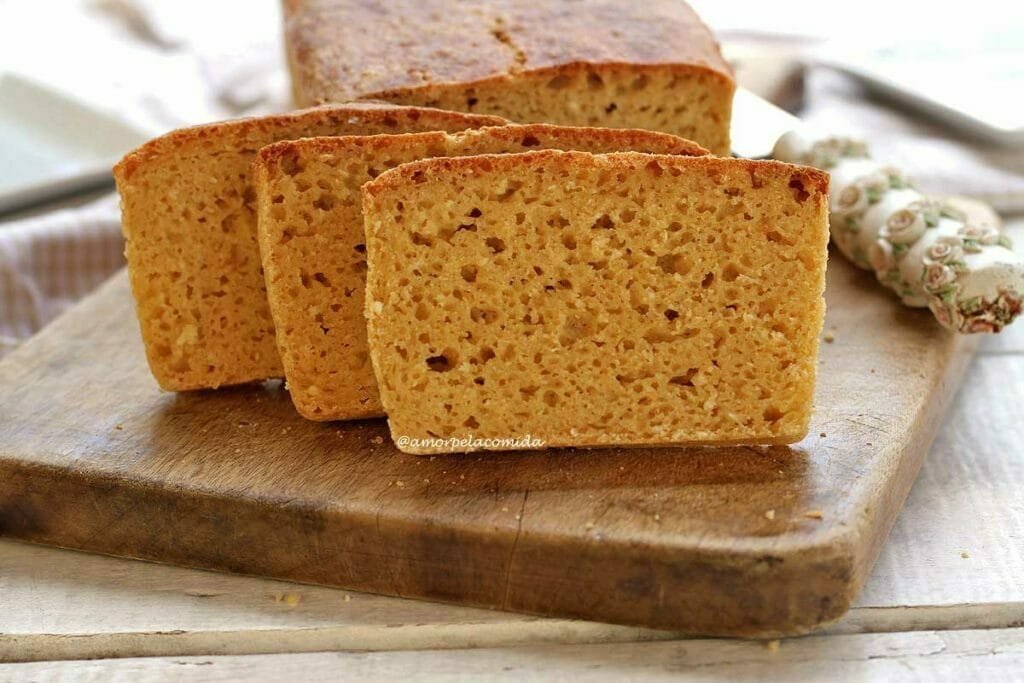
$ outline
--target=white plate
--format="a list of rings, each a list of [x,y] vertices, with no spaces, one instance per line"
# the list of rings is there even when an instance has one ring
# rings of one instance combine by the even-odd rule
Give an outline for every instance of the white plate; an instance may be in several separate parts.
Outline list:
[[[0,213],[110,182],[112,166],[128,151],[145,141],[148,136],[124,122],[68,98],[35,82],[10,74],[0,75]]]

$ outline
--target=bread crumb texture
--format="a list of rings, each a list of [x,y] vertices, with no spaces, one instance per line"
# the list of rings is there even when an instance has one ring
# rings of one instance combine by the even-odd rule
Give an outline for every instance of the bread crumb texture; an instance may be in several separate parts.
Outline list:
[[[648,0],[630,3],[619,0],[591,0],[583,6],[575,0],[464,0],[454,12],[449,0],[291,0],[287,3],[286,44],[295,95],[299,105],[366,98],[499,115],[514,121],[659,130],[692,139],[718,154],[728,154],[732,95],[736,84],[711,32],[682,0]]]
[[[539,437],[549,446],[669,444],[792,443],[805,436],[811,410],[818,342],[823,320],[827,229],[827,176],[817,170],[774,162],[715,158],[545,151],[522,154],[419,161],[382,174],[363,189],[369,267],[366,306],[370,351],[393,436],[414,439]],[[428,443],[413,452],[445,451]]]
[[[418,108],[366,103],[310,109],[285,115],[237,120],[178,130],[151,141],[127,155],[113,170],[121,197],[122,219],[131,282],[149,365],[160,386],[168,391],[209,388],[282,376],[257,243],[255,212],[256,195],[250,179],[250,166],[259,148],[274,141],[317,135],[362,134],[428,130],[455,130],[503,123],[501,119]]]
[[[364,183],[403,163],[430,157],[517,152],[549,148],[601,152],[628,150],[666,154],[701,155],[707,151],[685,139],[649,131],[599,129],[537,125],[492,127],[455,134],[435,132],[413,134],[314,138],[276,143],[261,150],[254,167],[254,182],[257,195],[258,231],[267,292],[288,387],[298,412],[313,420],[355,419],[383,415],[367,344],[364,308],[366,253],[360,188]],[[471,229],[474,216],[468,216],[461,229]]]

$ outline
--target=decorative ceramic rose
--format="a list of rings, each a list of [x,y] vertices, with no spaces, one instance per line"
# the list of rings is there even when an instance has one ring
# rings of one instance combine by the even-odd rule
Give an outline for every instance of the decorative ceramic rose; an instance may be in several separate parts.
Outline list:
[[[962,331],[969,333],[991,333],[998,332],[1002,327],[993,321],[982,318],[975,318],[968,321],[961,327]]]
[[[883,238],[894,244],[913,244],[923,235],[926,229],[925,221],[920,214],[905,208],[891,214],[879,234]]]
[[[879,277],[895,268],[896,262],[894,257],[891,243],[883,239],[879,239],[874,242],[869,249],[869,261],[872,268]]]
[[[951,244],[947,242],[936,242],[930,246],[926,252],[925,257],[935,263],[941,263],[950,259],[960,250],[959,246]]]
[[[843,214],[852,214],[862,212],[868,207],[869,203],[866,192],[856,185],[849,185],[836,195],[834,211]]]
[[[922,280],[925,290],[931,292],[935,292],[955,282],[957,277],[956,271],[952,268],[946,265],[939,263],[928,266],[924,271]]]
[[[831,137],[816,142],[807,153],[805,163],[826,170],[834,166],[844,158],[868,158],[867,146],[861,141],[848,138]]]
[[[928,305],[929,309],[933,314],[939,324],[950,329],[955,329],[951,315],[948,307],[942,301],[933,300]]]

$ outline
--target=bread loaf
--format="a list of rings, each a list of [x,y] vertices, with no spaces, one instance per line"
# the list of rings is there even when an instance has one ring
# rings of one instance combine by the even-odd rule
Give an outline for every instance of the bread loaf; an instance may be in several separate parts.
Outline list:
[[[255,229],[255,196],[249,177],[250,165],[259,148],[274,141],[309,136],[462,129],[504,123],[499,118],[385,104],[363,103],[311,109],[284,115],[223,122],[175,131],[149,142],[124,157],[113,170],[121,198],[123,226],[130,277],[149,365],[160,386],[167,390],[210,388],[282,376],[266,294]]]
[[[638,3],[615,0],[466,0],[455,3],[450,0],[289,0],[285,5],[287,49],[295,100],[300,106],[366,98],[499,115],[518,122],[544,122],[567,125],[641,128],[662,131],[690,139],[718,154],[728,154],[733,77],[711,33],[683,0],[646,0]]]
[[[775,162],[718,158],[542,151],[515,155],[433,159],[411,163],[384,173],[363,188],[368,268],[366,303],[369,349],[393,437],[404,451],[419,453],[509,448],[508,439],[535,439],[527,447],[662,444],[784,444],[800,440],[807,431],[814,385],[818,339],[822,324],[827,232],[827,175],[814,169]]]
[[[383,414],[366,343],[364,300],[366,258],[360,187],[380,173],[403,163],[429,157],[518,152],[549,148],[598,152],[629,150],[667,154],[698,155],[707,151],[688,141],[670,135],[646,131],[579,128],[536,124],[521,126],[491,127],[451,135],[439,132],[398,135],[313,138],[275,143],[261,150],[254,165],[254,182],[257,195],[258,231],[269,300],[289,390],[299,413],[313,420],[353,419]],[[474,230],[472,215],[452,229]]]

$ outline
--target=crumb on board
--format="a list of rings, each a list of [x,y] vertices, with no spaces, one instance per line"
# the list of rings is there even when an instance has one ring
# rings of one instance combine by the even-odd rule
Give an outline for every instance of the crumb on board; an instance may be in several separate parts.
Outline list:
[[[292,607],[298,605],[301,601],[301,595],[289,592],[290,593],[277,593],[273,595],[275,602],[282,603]]]
[[[114,427],[114,429],[119,431],[124,429],[122,424],[116,424]]]
[[[820,438],[826,438],[827,436],[826,432],[822,432],[819,434]]]
[[[395,483],[397,487],[401,488],[405,486],[405,485],[404,481],[400,480],[397,480]]]
[[[346,594],[343,598],[344,602],[350,602],[352,598],[351,597],[350,595]]]
[[[775,518],[775,511],[774,509],[770,509],[765,512],[764,515],[768,520],[774,520]]]
[[[812,509],[814,510],[809,510],[804,513],[804,516],[811,519],[815,519],[819,520],[823,519],[823,511],[816,509]]]
[[[966,551],[962,551],[960,554],[961,558],[966,559],[968,559],[970,556],[968,552]]]
[[[591,521],[589,521],[585,524],[585,528],[590,529],[594,528],[595,524],[595,522]]]
[[[830,329],[824,332],[823,339],[826,343],[834,343],[836,336],[834,329]]]
[[[780,641],[776,639],[776,640],[765,641],[765,648],[772,652],[778,652],[780,645]]]
[[[383,437],[379,436],[377,436],[372,439],[371,438],[372,443],[379,445],[383,443],[384,441]]]
[[[654,519],[656,522],[660,522],[661,518],[660,514],[654,514]]]

